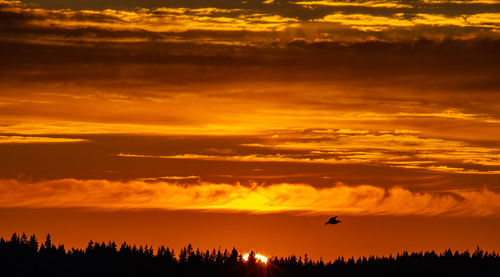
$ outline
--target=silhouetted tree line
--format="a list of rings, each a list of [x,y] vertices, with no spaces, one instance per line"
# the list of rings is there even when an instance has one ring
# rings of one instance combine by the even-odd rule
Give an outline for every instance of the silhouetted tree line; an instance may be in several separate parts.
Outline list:
[[[74,249],[66,250],[64,245],[54,245],[49,234],[44,242],[40,244],[34,234],[28,238],[24,233],[20,236],[14,233],[9,240],[0,239],[0,276],[500,276],[500,256],[494,252],[488,253],[478,248],[472,253],[447,250],[437,255],[434,251],[413,253],[404,252],[395,256],[384,257],[340,258],[326,263],[321,260],[310,260],[306,254],[304,258],[295,256],[283,257],[271,257],[266,265],[255,258],[255,253],[251,252],[246,262],[236,249],[220,251],[215,249],[203,251],[194,248],[190,245],[181,249],[178,255],[171,248],[160,246],[155,253],[150,245],[142,246],[130,245],[125,242],[118,246],[115,242],[101,243],[90,241],[86,249]]]

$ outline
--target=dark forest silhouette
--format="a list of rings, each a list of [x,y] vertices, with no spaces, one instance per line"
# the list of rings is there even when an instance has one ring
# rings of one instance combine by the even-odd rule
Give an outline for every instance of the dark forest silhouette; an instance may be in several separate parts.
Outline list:
[[[181,249],[177,256],[173,249],[162,246],[154,252],[152,246],[138,246],[122,243],[119,247],[115,242],[99,243],[90,241],[86,249],[74,249],[66,250],[64,245],[54,245],[49,234],[44,243],[39,243],[35,235],[30,236],[13,234],[10,239],[0,238],[0,276],[7,276],[500,276],[500,256],[494,252],[488,253],[478,248],[472,253],[447,250],[443,253],[437,255],[434,251],[413,253],[404,252],[396,256],[382,257],[371,256],[356,259],[339,257],[334,261],[325,263],[321,260],[312,260],[307,257],[290,256],[285,258],[270,257],[267,264],[262,263],[255,258],[255,253],[251,252],[247,261],[243,260],[242,255],[234,248],[230,251],[213,249],[204,251],[196,250],[190,245]]]

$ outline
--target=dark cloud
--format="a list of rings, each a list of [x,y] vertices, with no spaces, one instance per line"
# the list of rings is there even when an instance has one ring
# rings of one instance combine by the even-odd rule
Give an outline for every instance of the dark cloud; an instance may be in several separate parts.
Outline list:
[[[34,42],[12,42],[4,41],[0,43],[1,69],[4,87],[16,83],[23,83],[26,78],[37,84],[64,80],[89,85],[96,84],[100,85],[126,83],[132,87],[133,83],[153,86],[161,84],[214,83],[257,81],[335,81],[337,85],[349,87],[369,84],[374,89],[397,88],[409,90],[425,87],[428,93],[435,91],[453,91],[459,95],[473,90],[496,93],[500,85],[498,81],[500,56],[496,50],[500,47],[499,40],[476,39],[472,40],[447,40],[439,42],[424,40],[413,42],[365,42],[346,44],[327,42],[292,41],[282,47],[236,46],[207,44],[203,45],[186,42],[89,42],[55,45],[41,45]]]

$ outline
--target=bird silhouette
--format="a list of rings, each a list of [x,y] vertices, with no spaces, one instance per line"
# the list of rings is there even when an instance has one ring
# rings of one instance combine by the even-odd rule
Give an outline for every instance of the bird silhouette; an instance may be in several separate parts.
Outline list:
[[[331,218],[328,220],[329,221],[325,223],[325,225],[330,224],[337,224],[342,221],[338,220],[337,221],[337,216],[335,216]]]

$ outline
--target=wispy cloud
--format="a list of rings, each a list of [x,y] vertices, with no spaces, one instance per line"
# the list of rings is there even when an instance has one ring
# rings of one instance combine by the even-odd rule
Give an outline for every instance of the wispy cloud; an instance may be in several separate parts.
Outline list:
[[[294,2],[295,4],[305,6],[307,7],[312,6],[322,6],[343,7],[357,7],[380,8],[411,8],[414,6],[407,4],[405,4],[400,1],[346,1],[324,0],[319,1],[302,1]]]
[[[469,174],[500,174],[500,148],[475,145],[463,141],[439,138],[424,137],[420,135],[418,131],[406,130],[382,131],[342,129],[313,129],[301,131],[283,130],[268,138],[261,138],[258,143],[248,143],[242,144],[230,151],[210,151],[210,153],[184,153],[172,155],[167,155],[132,153],[120,153],[115,156],[126,158],[143,158],[243,162],[324,164],[364,164],[454,173]]]
[[[487,5],[500,4],[500,0],[420,0],[420,2],[421,2],[429,4],[458,4],[462,5],[473,4],[485,4]]]
[[[62,143],[81,142],[89,141],[85,139],[76,138],[72,138],[52,137],[30,136],[22,136],[8,135],[10,136],[4,135],[0,135],[0,144],[23,143]]]
[[[199,180],[200,178],[200,176],[196,176],[193,175],[189,176],[166,176],[156,177],[140,178],[137,180],[148,181],[153,181],[157,182],[157,181],[182,180]]]

